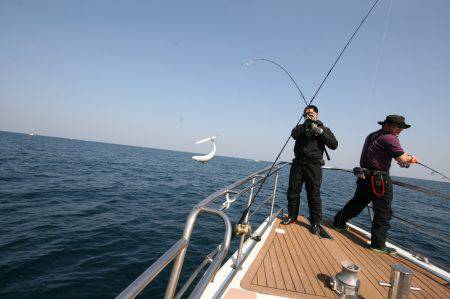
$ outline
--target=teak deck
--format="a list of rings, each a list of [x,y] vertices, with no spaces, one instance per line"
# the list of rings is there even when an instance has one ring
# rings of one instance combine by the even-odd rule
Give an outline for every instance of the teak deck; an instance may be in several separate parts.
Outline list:
[[[266,242],[241,282],[241,288],[258,293],[287,297],[306,298],[336,298],[336,294],[327,286],[329,277],[341,271],[341,261],[348,260],[357,264],[361,269],[357,276],[361,280],[360,295],[364,298],[387,298],[389,288],[379,285],[380,281],[389,282],[390,274],[390,268],[392,264],[403,264],[414,271],[413,286],[420,287],[421,291],[411,291],[411,298],[450,298],[449,285],[445,281],[408,261],[398,256],[374,252],[367,248],[367,241],[364,237],[353,231],[338,232],[331,228],[327,227],[328,232],[335,240],[321,238],[309,232],[309,225],[303,217],[299,217],[299,224],[281,225],[278,218]],[[275,228],[282,228],[286,233],[276,233]]]

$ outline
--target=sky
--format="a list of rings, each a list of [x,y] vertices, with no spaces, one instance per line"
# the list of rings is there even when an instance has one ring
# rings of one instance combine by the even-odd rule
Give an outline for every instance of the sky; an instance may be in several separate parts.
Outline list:
[[[273,65],[261,61],[246,67],[247,61],[257,58],[271,59],[283,65],[294,77],[306,97],[310,99],[352,33],[373,2],[365,0],[230,1],[25,1],[0,0],[0,130],[166,149],[202,153],[210,152],[210,144],[195,145],[196,141],[219,133],[217,155],[270,161],[274,160],[301,115],[304,103],[288,76]],[[400,134],[400,141],[406,152],[416,155],[423,162],[446,174],[450,173],[449,147],[450,77],[450,0],[381,0],[346,51],[314,101],[319,108],[319,117],[335,134],[339,142],[338,150],[330,152],[329,166],[352,168],[357,165],[365,136],[379,128],[378,122],[390,114],[403,114],[412,127]],[[403,170],[393,163],[393,175],[439,180],[437,176],[417,165]],[[293,144],[291,140],[281,157],[285,161],[293,158]]]

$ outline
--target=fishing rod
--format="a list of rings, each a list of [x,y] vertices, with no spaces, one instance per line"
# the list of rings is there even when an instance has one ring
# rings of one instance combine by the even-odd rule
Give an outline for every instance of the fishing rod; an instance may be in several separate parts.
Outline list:
[[[247,62],[246,65],[249,66],[258,61],[263,61],[271,63],[275,65],[284,71],[289,77],[294,84],[296,88],[297,89],[306,105],[308,105],[308,103],[303,93],[298,85],[294,79],[291,75],[283,66],[276,62],[272,60],[264,58],[258,58]]]
[[[450,180],[449,178],[440,172],[420,162],[415,163],[418,164],[432,171],[431,175],[435,174],[436,173],[442,176],[442,179],[445,179]]]
[[[438,197],[445,199],[450,200],[450,194],[448,194],[433,190],[418,186],[399,181],[392,179],[391,178],[392,184],[400,186],[405,188],[408,189],[420,192],[433,196]],[[331,167],[322,166],[323,169],[333,170],[342,171],[350,173],[353,173],[353,170],[341,168]]]
[[[327,73],[316,91],[311,99],[308,104],[309,105],[314,101],[317,95],[326,81],[336,65],[351,42],[356,35],[363,24],[380,0],[376,0],[362,20],[353,33],[345,45],[336,59]],[[253,197],[250,201],[247,207],[243,212],[237,224],[242,224],[242,223],[248,214],[251,207],[255,201],[255,197],[256,198],[267,179],[268,175],[266,175],[259,186],[258,189]],[[270,173],[284,150],[291,137],[290,135],[286,141],[281,150],[278,154],[275,160],[272,164],[268,172],[268,174]],[[303,114],[298,121],[296,125],[299,125],[303,118]],[[235,232],[233,232],[233,239],[235,236]]]

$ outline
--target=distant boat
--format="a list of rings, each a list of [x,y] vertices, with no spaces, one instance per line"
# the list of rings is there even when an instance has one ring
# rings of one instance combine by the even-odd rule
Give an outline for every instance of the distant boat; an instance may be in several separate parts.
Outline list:
[[[30,136],[35,136],[37,134],[33,133],[29,133]]]

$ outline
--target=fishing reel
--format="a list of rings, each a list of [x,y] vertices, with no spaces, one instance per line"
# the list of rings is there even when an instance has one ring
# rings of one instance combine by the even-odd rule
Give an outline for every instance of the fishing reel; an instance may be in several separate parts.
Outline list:
[[[308,117],[308,118],[305,119],[304,126],[305,132],[307,137],[317,136],[323,133],[323,129],[319,128],[316,123],[316,121],[315,121]]]
[[[246,235],[251,235],[252,233],[252,228],[250,224],[245,224],[237,223],[235,227],[235,234],[239,236]]]
[[[236,235],[241,236],[249,235],[251,239],[257,242],[261,241],[261,236],[257,235],[253,235],[252,228],[253,227],[249,224],[241,224],[237,223],[235,227],[235,231],[234,229]]]

